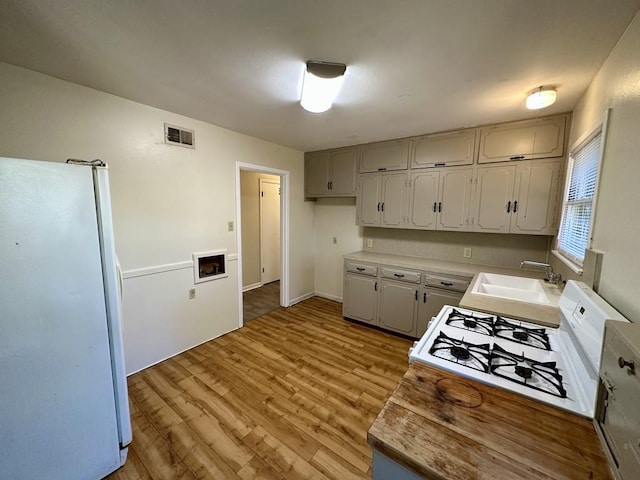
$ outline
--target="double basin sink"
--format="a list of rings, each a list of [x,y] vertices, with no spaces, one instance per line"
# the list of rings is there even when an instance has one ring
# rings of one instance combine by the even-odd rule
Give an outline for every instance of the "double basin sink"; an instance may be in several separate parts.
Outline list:
[[[472,294],[489,296],[501,299],[552,306],[557,306],[558,300],[558,296],[550,293],[547,284],[542,280],[482,272],[478,274],[471,290]]]

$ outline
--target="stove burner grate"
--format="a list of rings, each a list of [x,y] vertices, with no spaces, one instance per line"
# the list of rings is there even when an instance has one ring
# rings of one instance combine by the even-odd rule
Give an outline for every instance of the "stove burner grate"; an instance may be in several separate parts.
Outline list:
[[[430,354],[448,361],[476,370],[487,373],[489,372],[490,344],[475,344],[452,338],[440,331],[438,336],[434,341],[429,351]]]
[[[478,333],[489,336],[493,336],[493,325],[495,317],[493,316],[480,316],[462,312],[454,308],[453,307],[444,324],[458,328]]]
[[[510,321],[498,316],[495,321],[493,327],[494,336],[547,351],[551,351],[550,341],[545,328],[536,328],[526,327],[516,322]]]
[[[509,352],[498,345],[494,344],[490,356],[490,373],[533,389],[562,398],[567,398],[567,393],[563,385],[563,379],[559,371],[556,366],[556,362],[539,362],[520,355]]]

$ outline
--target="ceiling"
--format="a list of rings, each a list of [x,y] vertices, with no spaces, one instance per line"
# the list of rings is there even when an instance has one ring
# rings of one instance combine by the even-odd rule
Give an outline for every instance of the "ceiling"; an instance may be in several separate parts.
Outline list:
[[[317,0],[46,0],[1,0],[0,5],[0,60],[296,149],[308,151],[569,111],[570,112],[640,7],[640,0]],[[343,88],[332,109],[324,114],[309,114],[298,103],[304,63],[310,59],[348,64]],[[542,84],[558,86],[558,102],[535,114],[523,107],[527,92]]]

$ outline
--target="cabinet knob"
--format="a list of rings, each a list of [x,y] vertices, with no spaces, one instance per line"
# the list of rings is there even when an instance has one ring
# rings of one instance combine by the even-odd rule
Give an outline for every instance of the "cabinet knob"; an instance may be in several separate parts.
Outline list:
[[[631,374],[635,374],[635,366],[634,361],[626,361],[622,356],[618,358],[618,366],[622,369],[626,367],[630,368],[629,369],[629,373]]]

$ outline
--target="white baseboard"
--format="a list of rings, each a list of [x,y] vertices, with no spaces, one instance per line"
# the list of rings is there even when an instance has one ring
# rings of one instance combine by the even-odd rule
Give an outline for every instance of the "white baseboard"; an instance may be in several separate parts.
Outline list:
[[[315,295],[319,297],[325,298],[339,303],[343,303],[343,297],[341,297],[327,293],[321,292],[315,292]]]
[[[248,291],[251,290],[262,287],[264,285],[260,282],[252,284],[246,286],[242,288],[243,293]]]
[[[288,306],[292,306],[296,304],[312,297],[315,296],[315,292],[309,292],[305,294],[303,294],[303,295],[291,300]]]

